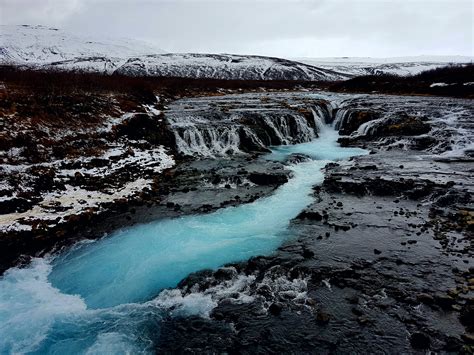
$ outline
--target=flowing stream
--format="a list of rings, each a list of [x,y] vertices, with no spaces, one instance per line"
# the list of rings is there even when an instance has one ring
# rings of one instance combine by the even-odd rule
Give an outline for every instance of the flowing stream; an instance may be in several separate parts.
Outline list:
[[[175,287],[179,281],[191,273],[205,268],[216,268],[226,263],[244,260],[256,255],[270,254],[288,237],[287,228],[291,220],[312,201],[311,187],[323,181],[322,168],[329,162],[367,153],[363,150],[354,148],[340,148],[337,142],[338,133],[329,126],[320,126],[320,137],[310,142],[288,146],[275,147],[267,158],[283,161],[292,153],[304,153],[313,159],[290,166],[293,177],[270,196],[245,205],[227,208],[205,215],[194,215],[171,219],[165,219],[120,230],[101,240],[80,243],[66,252],[47,258],[35,259],[28,268],[11,268],[0,280],[0,353],[48,353],[55,354],[78,353],[145,353],[152,350],[157,337],[160,321],[169,311],[159,300],[162,289]],[[188,312],[199,314],[202,307],[213,307],[200,301],[187,303]]]

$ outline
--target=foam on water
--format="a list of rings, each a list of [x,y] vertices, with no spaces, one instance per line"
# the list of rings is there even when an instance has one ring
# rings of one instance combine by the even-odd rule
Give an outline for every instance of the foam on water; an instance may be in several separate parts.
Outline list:
[[[173,287],[190,273],[207,268],[216,268],[226,263],[248,259],[252,256],[272,253],[286,237],[288,222],[313,200],[310,194],[312,186],[323,181],[322,167],[328,162],[366,153],[359,149],[340,148],[337,144],[337,132],[323,127],[320,138],[308,143],[274,148],[268,159],[284,160],[291,153],[304,153],[315,159],[291,166],[293,177],[270,196],[242,206],[226,208],[210,214],[167,219],[124,229],[102,240],[81,245],[51,259],[36,259],[27,269],[11,268],[0,280],[0,353],[34,352],[43,353],[136,353],[151,351],[163,312],[180,302],[185,313],[207,314],[217,303],[210,295],[183,296],[169,291],[154,299],[163,289]],[[245,279],[230,287],[245,288]]]

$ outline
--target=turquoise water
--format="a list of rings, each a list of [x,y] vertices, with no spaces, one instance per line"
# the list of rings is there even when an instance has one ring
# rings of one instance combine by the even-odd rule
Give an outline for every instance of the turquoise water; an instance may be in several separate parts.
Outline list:
[[[366,153],[360,149],[338,147],[337,132],[325,126],[318,139],[308,143],[274,148],[268,159],[285,160],[291,153],[302,153],[315,159],[290,166],[293,175],[289,182],[279,188],[270,196],[245,205],[227,208],[205,215],[196,215],[158,221],[121,230],[102,240],[79,244],[67,252],[54,257],[34,260],[30,267],[22,269],[12,268],[0,280],[0,353],[24,352],[43,353],[101,353],[146,352],[151,349],[153,338],[165,309],[152,300],[165,288],[175,287],[179,281],[191,273],[205,268],[216,268],[226,263],[248,259],[252,256],[272,253],[289,236],[286,232],[289,222],[313,200],[310,194],[312,186],[323,181],[322,168],[330,161],[338,160]]]

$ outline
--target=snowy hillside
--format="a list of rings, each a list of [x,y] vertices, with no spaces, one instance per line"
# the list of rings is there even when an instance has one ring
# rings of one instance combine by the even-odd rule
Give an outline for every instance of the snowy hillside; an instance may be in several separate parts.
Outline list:
[[[381,74],[395,74],[404,76],[417,74],[423,71],[432,69],[452,63],[468,63],[473,61],[473,57],[463,56],[413,56],[409,57],[376,58],[364,57],[349,57],[305,58],[293,58],[293,59],[306,64],[315,66],[326,69],[344,73],[356,76],[362,75]]]
[[[103,39],[99,40],[82,37],[67,33],[61,30],[42,26],[0,26],[0,63],[26,66],[36,68],[94,72],[117,73],[138,76],[165,76],[199,78],[263,80],[328,80],[347,79],[347,75],[283,59],[257,56],[198,54],[165,54],[159,49],[138,41],[129,40]]]
[[[381,58],[300,58],[292,60],[269,57],[225,54],[195,54],[189,53],[181,54],[171,53],[167,54],[162,50],[144,42],[124,39],[91,38],[74,35],[58,29],[41,26],[22,25],[20,26],[0,26],[0,64],[17,65],[34,68],[123,74],[134,76],[156,76],[223,79],[264,80],[303,80],[307,81],[342,80],[361,75],[387,73],[403,75],[416,74],[422,71],[445,65],[450,62],[463,63],[472,61],[472,57],[431,57]]]
[[[107,68],[115,68],[132,56],[160,53],[164,53],[164,51],[146,43],[134,40],[101,38],[100,39],[74,35],[59,29],[39,25],[33,26],[28,25],[10,26],[1,25],[0,30],[0,63],[34,66],[66,61],[76,61],[81,58],[80,62],[85,66],[102,70],[105,64],[109,64]]]
[[[337,80],[349,78],[344,74],[284,59],[268,57],[221,54],[163,54],[133,58],[117,69],[116,73],[131,75],[180,77],[226,79],[263,80]]]

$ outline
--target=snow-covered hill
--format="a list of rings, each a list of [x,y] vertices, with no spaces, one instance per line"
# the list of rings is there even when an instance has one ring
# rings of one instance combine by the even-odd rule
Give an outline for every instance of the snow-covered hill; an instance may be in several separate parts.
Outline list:
[[[468,63],[473,61],[474,57],[462,56],[412,56],[410,57],[376,58],[364,57],[333,57],[311,58],[294,58],[294,60],[310,65],[317,66],[317,67],[344,73],[356,76],[376,74],[394,74],[404,76],[417,74],[423,71],[432,69],[452,63]]]
[[[164,53],[164,51],[146,43],[134,40],[104,38],[100,39],[75,35],[62,30],[39,25],[33,26],[29,25],[9,26],[2,25],[0,29],[0,62],[4,64],[15,64],[33,66],[47,65],[54,62],[71,61],[83,58],[82,63],[98,70],[103,70],[106,63],[112,69],[125,62],[128,57],[147,54]]]
[[[138,41],[128,40],[106,39],[97,40],[78,36],[53,28],[25,25],[23,26],[0,26],[0,64],[11,64],[37,68],[94,72],[117,73],[136,76],[163,76],[222,79],[273,80],[328,80],[347,79],[347,75],[284,59],[256,56],[200,54],[165,54],[159,49]]]
[[[19,25],[21,26],[0,26],[0,64],[18,65],[34,68],[123,74],[135,76],[155,76],[224,79],[265,80],[341,80],[360,75],[387,73],[403,75],[415,74],[425,70],[445,65],[450,62],[471,62],[473,57],[418,57],[396,58],[302,58],[292,60],[260,56],[221,54],[166,53],[157,47],[140,41],[123,39],[92,38],[71,34],[62,30],[43,26]]]
[[[155,55],[132,58],[115,71],[117,73],[131,75],[156,76],[202,78],[225,79],[262,80],[334,80],[347,79],[347,75],[330,70],[323,69],[293,61],[278,58],[259,56],[233,55],[228,54],[167,54]]]

